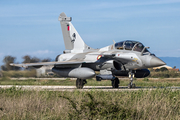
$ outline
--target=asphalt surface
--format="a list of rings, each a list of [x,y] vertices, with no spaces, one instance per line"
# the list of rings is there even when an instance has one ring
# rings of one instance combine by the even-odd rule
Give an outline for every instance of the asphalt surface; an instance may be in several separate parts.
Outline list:
[[[23,90],[37,90],[41,91],[45,90],[50,91],[75,91],[73,90],[86,91],[96,90],[103,91],[130,91],[145,90],[154,90],[158,88],[152,87],[154,88],[141,87],[137,87],[132,89],[128,89],[127,86],[120,86],[119,88],[115,89],[110,86],[84,86],[83,89],[76,89],[76,86],[44,86],[28,85],[0,85],[0,89],[4,89],[13,87],[13,86],[17,88],[21,88]],[[173,90],[180,90],[180,88],[178,85],[177,87],[173,86],[174,87],[166,87]],[[162,89],[164,89],[163,87]]]

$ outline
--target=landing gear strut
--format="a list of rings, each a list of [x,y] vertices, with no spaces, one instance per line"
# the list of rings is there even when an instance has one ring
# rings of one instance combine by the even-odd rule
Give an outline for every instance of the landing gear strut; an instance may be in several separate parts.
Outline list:
[[[118,88],[119,86],[119,79],[116,77],[110,81],[112,81],[112,87],[114,88]]]
[[[77,90],[78,89],[82,89],[85,83],[86,84],[87,83],[86,79],[81,79],[77,78],[76,83]]]
[[[128,86],[128,88],[132,89],[130,88],[136,88],[135,84],[133,84],[134,74],[133,72],[132,74],[132,69],[129,73],[130,82]]]

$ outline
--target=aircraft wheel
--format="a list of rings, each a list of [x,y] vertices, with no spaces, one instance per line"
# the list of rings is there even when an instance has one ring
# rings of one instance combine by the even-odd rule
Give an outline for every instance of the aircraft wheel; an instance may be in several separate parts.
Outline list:
[[[82,89],[84,84],[83,83],[83,79],[77,79],[76,81],[76,85],[77,89]]]
[[[116,78],[112,80],[112,87],[115,88],[119,88],[119,80],[116,76]]]
[[[136,85],[134,84],[132,84],[132,88],[136,88]]]
[[[132,85],[130,84],[128,84],[128,88],[131,89],[132,87]]]
[[[131,85],[131,83],[129,83],[128,86],[129,89],[134,88],[136,88],[136,85],[134,84]]]
[[[84,79],[79,79],[79,77],[76,81],[76,85],[77,89],[82,89],[85,83],[86,85],[87,81]]]

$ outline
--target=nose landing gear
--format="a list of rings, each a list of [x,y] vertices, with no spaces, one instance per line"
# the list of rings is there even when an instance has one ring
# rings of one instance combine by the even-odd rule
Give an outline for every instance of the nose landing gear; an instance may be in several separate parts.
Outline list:
[[[131,89],[132,88],[136,88],[135,84],[133,83],[134,77],[134,72],[133,74],[132,69],[129,73],[130,83],[128,84],[128,88]]]

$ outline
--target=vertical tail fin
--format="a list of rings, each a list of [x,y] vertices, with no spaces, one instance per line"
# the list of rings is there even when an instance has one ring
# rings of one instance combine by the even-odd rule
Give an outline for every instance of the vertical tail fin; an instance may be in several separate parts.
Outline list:
[[[83,52],[84,50],[91,49],[90,47],[86,45],[78,33],[74,27],[71,22],[72,18],[71,17],[67,17],[64,12],[62,13],[61,13],[58,20],[59,20],[61,25],[63,36],[65,47],[66,50],[71,50],[71,52]]]

